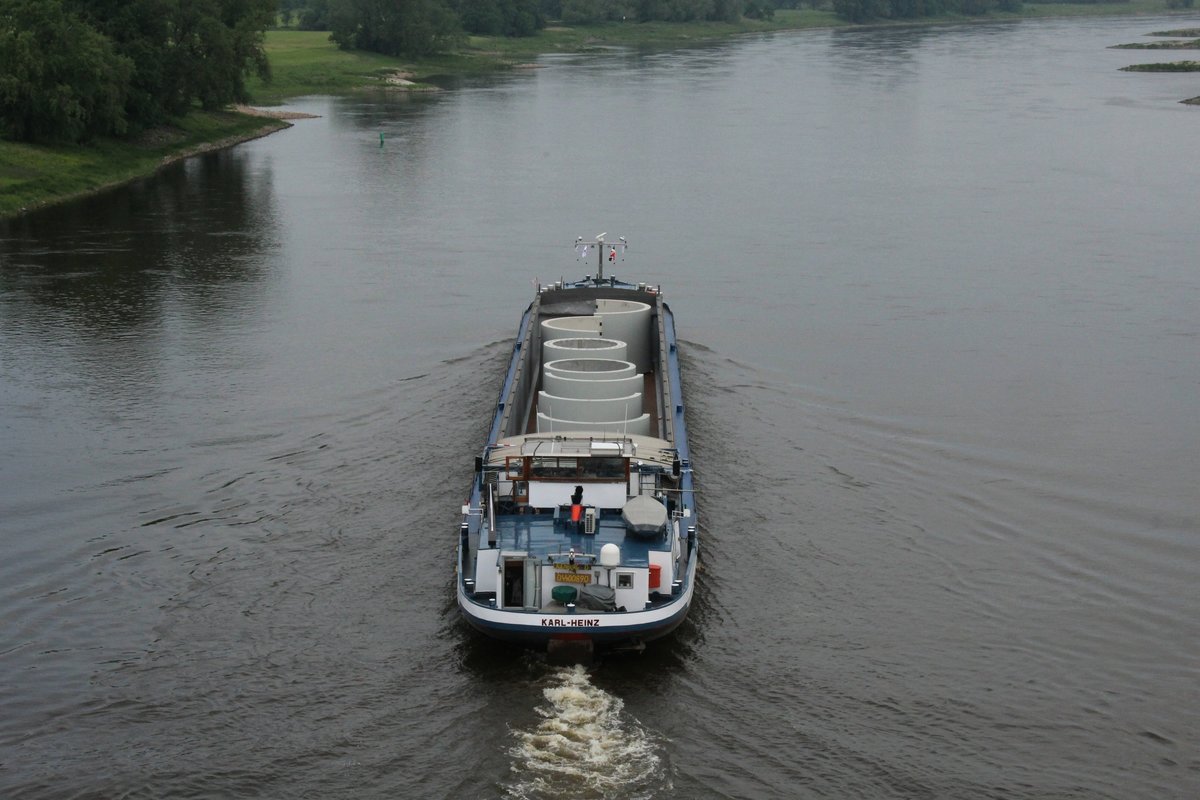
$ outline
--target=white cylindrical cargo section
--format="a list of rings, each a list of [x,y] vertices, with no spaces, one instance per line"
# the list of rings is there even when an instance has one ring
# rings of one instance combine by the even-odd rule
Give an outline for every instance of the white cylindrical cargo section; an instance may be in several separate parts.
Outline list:
[[[652,365],[651,348],[651,306],[642,302],[614,299],[597,299],[596,304],[596,315],[603,320],[601,331],[604,338],[625,342],[628,346],[628,355],[623,357],[637,364],[639,372],[647,372]]]
[[[637,373],[636,365],[627,361],[610,358],[565,358],[563,359],[544,362],[544,375],[554,374],[561,377],[587,380],[592,379],[610,379],[631,377]]]
[[[539,411],[537,415],[537,433],[551,433],[582,432],[609,435],[633,435],[650,436],[650,419],[648,414],[644,414],[634,419],[617,422],[587,422],[552,418]]]
[[[642,415],[642,396],[640,392],[626,396],[606,399],[582,399],[557,396],[541,391],[538,398],[538,409],[550,418],[576,420],[585,423],[623,421]]]
[[[644,388],[644,377],[640,374],[619,378],[601,378],[597,379],[566,377],[551,369],[546,369],[543,378],[543,387],[548,394],[569,398],[588,399],[608,399],[642,392]]]
[[[597,358],[626,360],[627,346],[625,342],[611,339],[571,337],[555,339],[543,343],[543,363],[570,358]]]
[[[594,316],[570,316],[548,319],[542,322],[542,342],[563,338],[597,338],[601,336],[602,324],[601,318]]]
[[[651,435],[651,419],[643,410],[644,374],[651,367],[652,310],[649,304],[634,301],[602,299],[595,301],[595,315],[558,317],[542,321],[543,390],[538,393],[536,426],[539,433],[578,433],[611,436]]]

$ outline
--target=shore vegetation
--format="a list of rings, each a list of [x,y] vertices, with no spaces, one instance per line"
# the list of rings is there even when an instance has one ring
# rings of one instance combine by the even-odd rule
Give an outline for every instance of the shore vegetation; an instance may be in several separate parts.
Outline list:
[[[99,137],[84,145],[31,143],[0,141],[0,217],[12,216],[52,203],[84,195],[149,175],[165,164],[195,154],[212,150],[273,132],[287,125],[284,121],[234,112],[197,110],[172,124],[151,129],[129,139]]]
[[[0,218],[147,175],[171,160],[275,130],[288,123],[218,109],[235,101],[248,100],[257,105],[276,105],[299,95],[344,93],[369,88],[408,91],[432,90],[447,77],[523,67],[545,53],[578,53],[615,47],[670,48],[739,35],[851,25],[829,0],[804,0],[812,7],[775,7],[772,1],[746,0],[745,13],[725,19],[692,18],[685,21],[610,19],[571,24],[555,17],[519,36],[463,32],[446,38],[450,44],[416,54],[394,55],[339,47],[328,30],[304,30],[300,27],[329,27],[327,2],[325,19],[311,13],[314,1],[284,0],[274,21],[295,26],[255,32],[264,10],[275,0],[202,0],[186,5],[198,14],[227,6],[259,14],[248,16],[230,53],[237,65],[236,78],[219,88],[214,83],[231,77],[190,68],[184,53],[168,52],[156,62],[117,34],[117,21],[100,13],[108,0],[0,0],[0,115],[12,110],[2,105],[21,101],[21,81],[32,83],[47,72],[21,72],[20,54],[38,45],[15,15],[42,14],[43,23],[59,33],[57,49],[70,46],[101,66],[73,73],[75,84],[88,87],[87,80],[110,82],[118,89],[79,91],[67,106],[76,117],[92,116],[105,122],[97,129],[78,132],[66,125],[43,130],[48,142],[9,127],[0,127]],[[987,19],[1167,13],[1186,0],[1136,0],[1090,3],[1005,2],[1010,11],[989,13]],[[156,31],[153,10],[163,5],[159,0],[130,0],[121,7]],[[562,0],[560,17],[586,17],[581,0]],[[977,16],[945,12],[920,23],[976,21]],[[199,37],[189,58],[210,61]],[[914,18],[874,18],[872,24],[913,23]],[[1200,29],[1185,29],[1155,34],[1198,37]],[[199,18],[177,18],[172,25],[199,23]],[[474,22],[478,30],[500,22]],[[155,72],[154,63],[171,67],[165,72]],[[157,101],[155,91],[174,87]],[[210,30],[209,44],[219,41]]]
[[[1172,49],[1200,49],[1200,39],[1192,39],[1188,40],[1179,40],[1148,42],[1141,42],[1121,44],[1111,46],[1115,49],[1145,49],[1149,50]]]
[[[1200,72],[1200,61],[1189,60],[1172,62],[1136,64],[1123,67],[1121,71],[1136,72]]]
[[[143,130],[175,120],[198,106],[209,111],[246,99],[245,75],[253,70],[264,76],[270,68],[261,46],[266,27],[272,23],[278,0],[196,0],[187,3],[151,0],[0,0],[0,137],[28,143],[82,143],[99,136],[134,136]]]

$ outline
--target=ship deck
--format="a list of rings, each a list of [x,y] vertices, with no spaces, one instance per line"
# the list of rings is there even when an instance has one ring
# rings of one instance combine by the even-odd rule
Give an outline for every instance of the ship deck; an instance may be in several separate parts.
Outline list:
[[[551,513],[498,515],[496,519],[497,547],[506,552],[518,551],[543,559],[566,553],[573,547],[577,554],[598,557],[603,544],[614,543],[621,547],[623,563],[633,566],[647,566],[650,551],[671,551],[670,538],[664,535],[652,538],[638,537],[628,532],[627,527],[619,512],[602,511],[597,518],[597,530],[595,534],[585,534],[569,521],[555,520]]]

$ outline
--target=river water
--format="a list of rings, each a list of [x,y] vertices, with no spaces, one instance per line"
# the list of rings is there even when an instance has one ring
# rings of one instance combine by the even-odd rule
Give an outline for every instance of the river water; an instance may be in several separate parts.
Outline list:
[[[1200,93],[1195,76],[1120,73],[1119,66],[1162,58],[1107,47],[1198,20],[1178,16],[768,35],[678,51],[548,56],[531,68],[435,94],[305,98],[290,107],[321,115],[274,136],[171,167],[149,181],[0,226],[0,796],[30,798],[288,797],[617,798],[1190,798],[1200,795],[1200,330],[1198,109],[1176,102]],[[662,284],[685,340],[685,381],[702,497],[704,575],[692,616],[672,639],[586,669],[550,667],[527,652],[483,641],[460,622],[452,600],[453,532],[516,325],[535,281],[582,275],[570,242],[604,231],[632,242],[618,276]]]

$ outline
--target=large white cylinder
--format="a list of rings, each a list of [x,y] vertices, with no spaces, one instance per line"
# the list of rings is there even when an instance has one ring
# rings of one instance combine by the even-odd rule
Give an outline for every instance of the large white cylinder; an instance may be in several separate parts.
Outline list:
[[[650,419],[648,413],[634,419],[617,422],[588,422],[551,418],[540,412],[537,415],[537,433],[555,433],[580,432],[609,435],[633,435],[650,436]]]
[[[597,358],[626,360],[627,346],[625,342],[613,339],[572,337],[555,339],[543,342],[543,363],[570,358]]]
[[[544,362],[543,371],[545,375],[554,374],[566,378],[603,380],[604,379],[629,377],[636,374],[636,365],[627,361],[609,358],[568,358]]]
[[[567,377],[551,369],[545,369],[543,377],[543,388],[547,393],[569,398],[588,399],[606,399],[626,396],[644,391],[644,376],[639,374],[627,377],[593,379],[589,376],[584,378]]]
[[[572,337],[568,338],[553,339],[549,342],[541,342],[541,359],[542,363],[567,359],[612,359],[625,360],[626,344],[615,339]]]
[[[597,299],[596,304],[596,315],[602,319],[602,334],[605,339],[612,339],[625,342],[628,346],[628,355],[624,357],[638,365],[638,371],[646,373],[652,366],[651,345],[651,306],[642,302],[614,299]]]
[[[586,316],[571,316],[547,319],[541,323],[543,342],[563,338],[597,338],[601,336],[602,324],[602,319],[595,316],[588,315]]]
[[[538,397],[538,410],[551,418],[576,420],[582,422],[608,422],[628,420],[640,416],[643,410],[642,397],[640,392],[626,396],[606,399],[582,399],[557,396],[541,391]]]

